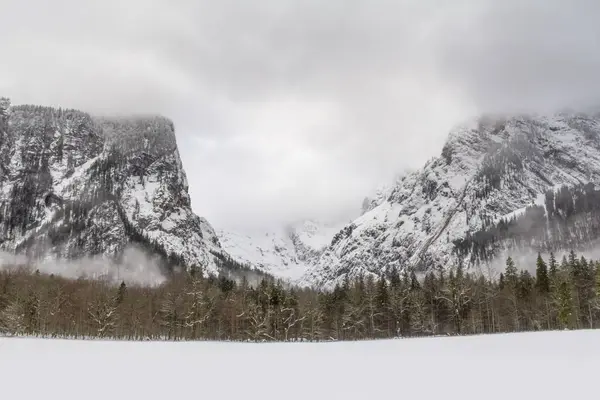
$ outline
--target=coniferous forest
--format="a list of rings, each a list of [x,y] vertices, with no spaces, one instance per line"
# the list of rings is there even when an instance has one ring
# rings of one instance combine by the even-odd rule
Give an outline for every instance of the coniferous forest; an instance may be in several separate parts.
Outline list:
[[[429,272],[419,279],[415,273],[399,273],[395,271],[377,278],[370,276],[347,280],[330,291],[320,291],[290,287],[279,281],[264,277],[252,285],[245,279],[235,281],[223,276],[205,276],[197,269],[176,275],[159,287],[130,287],[97,280],[69,280],[56,276],[15,269],[0,271],[0,330],[1,334],[78,338],[108,338],[132,340],[224,340],[247,341],[325,341],[444,335],[459,335],[543,330],[597,328],[600,324],[600,263],[571,254],[559,261],[552,254],[548,260],[539,256],[533,274],[509,258],[503,272],[492,278],[458,267]]]
[[[568,251],[572,249],[581,251],[587,248],[593,248],[595,241],[600,238],[600,191],[591,183],[572,187],[563,186],[557,190],[552,189],[545,192],[544,197],[544,204],[539,204],[527,207],[524,212],[509,219],[501,219],[495,222],[491,217],[482,217],[484,226],[481,230],[467,234],[465,238],[453,242],[455,255],[475,264],[493,259],[502,251],[508,249],[533,249],[547,253],[553,250]]]

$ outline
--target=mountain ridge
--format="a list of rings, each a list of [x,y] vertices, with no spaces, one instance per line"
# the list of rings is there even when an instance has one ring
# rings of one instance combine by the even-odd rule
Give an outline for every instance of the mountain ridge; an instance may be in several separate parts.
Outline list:
[[[577,188],[589,183],[598,183],[600,178],[600,119],[598,114],[589,114],[561,112],[553,115],[484,117],[468,121],[452,130],[439,156],[430,160],[420,169],[404,176],[386,193],[388,198],[375,204],[360,217],[338,234],[338,238],[307,271],[301,280],[321,286],[331,286],[342,281],[347,276],[351,278],[361,274],[380,275],[393,268],[422,270],[464,262],[474,265],[489,261],[477,253],[492,253],[513,245],[490,239],[489,249],[483,251],[471,249],[463,251],[461,241],[468,241],[486,230],[491,224],[539,202],[550,191],[555,191],[564,186],[573,191],[573,196],[577,199]],[[564,231],[562,240],[568,241],[575,228],[570,225]],[[582,208],[582,213],[595,216],[595,210]],[[545,229],[551,232],[550,221],[547,217]],[[586,241],[595,239],[594,233]]]

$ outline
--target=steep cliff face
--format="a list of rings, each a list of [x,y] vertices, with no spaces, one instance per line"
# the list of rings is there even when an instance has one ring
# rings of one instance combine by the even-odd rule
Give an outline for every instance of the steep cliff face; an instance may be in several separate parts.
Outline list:
[[[216,235],[209,223],[191,211],[187,180],[182,167],[171,121],[160,117],[122,118],[95,118],[83,112],[34,106],[11,106],[5,98],[0,104],[0,250],[25,254],[32,258],[51,257],[68,258],[95,255],[117,258],[129,244],[134,243],[162,255],[173,265],[202,266],[209,271],[217,271],[218,267],[212,254],[222,252]]]
[[[303,281],[329,286],[346,276],[369,273],[379,274],[393,267],[423,269],[454,264],[460,259],[471,265],[492,260],[504,248],[531,246],[536,250],[550,250],[561,246],[582,247],[600,237],[600,220],[596,205],[600,205],[594,185],[600,181],[600,119],[598,115],[563,113],[550,116],[518,116],[507,118],[482,118],[456,128],[450,135],[439,157],[432,159],[420,170],[407,174],[385,193],[386,198],[370,203],[363,215],[336,235],[331,245],[303,277]],[[575,204],[580,198],[579,218],[576,222],[567,205],[569,196]]]

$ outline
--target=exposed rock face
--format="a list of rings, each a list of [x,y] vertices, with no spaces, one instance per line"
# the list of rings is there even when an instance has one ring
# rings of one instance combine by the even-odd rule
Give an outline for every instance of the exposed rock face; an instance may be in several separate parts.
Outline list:
[[[0,103],[0,250],[26,254],[32,258],[49,257],[72,258],[94,255],[118,257],[129,244],[135,243],[165,256],[170,262],[187,266],[203,266],[206,270],[215,272],[218,268],[212,253],[221,253],[220,244],[210,224],[191,211],[187,180],[179,156],[172,122],[162,117],[118,118],[95,118],[83,112],[34,106],[11,106],[4,98]]]
[[[519,116],[507,118],[483,118],[455,129],[450,135],[440,156],[430,161],[420,170],[408,174],[375,201],[366,205],[364,214],[337,234],[329,247],[303,277],[303,281],[329,286],[347,276],[369,273],[380,274],[392,267],[424,269],[455,264],[460,259],[471,265],[489,261],[502,250],[514,246],[532,246],[536,249],[551,250],[556,247],[582,245],[598,238],[600,230],[599,217],[590,216],[595,208],[587,205],[580,208],[587,213],[585,226],[580,222],[574,223],[568,212],[547,212],[548,204],[554,209],[554,193],[562,187],[572,188],[574,201],[585,196],[576,194],[575,188],[586,185],[586,199],[599,199],[591,188],[600,181],[600,116],[564,113],[551,116]],[[511,227],[517,217],[528,212],[527,206],[536,205],[536,219],[515,229]],[[498,227],[499,220],[505,225]]]

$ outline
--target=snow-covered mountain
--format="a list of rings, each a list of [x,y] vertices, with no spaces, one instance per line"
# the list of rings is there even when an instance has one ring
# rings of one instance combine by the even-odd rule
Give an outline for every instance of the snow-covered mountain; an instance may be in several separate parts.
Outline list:
[[[178,153],[173,124],[163,117],[96,118],[82,112],[34,106],[12,106],[4,98],[0,102],[0,251],[19,253],[32,258],[71,258],[99,255],[117,259],[129,245],[136,244],[158,254],[173,265],[202,266],[211,273],[227,267],[231,260],[301,283],[329,286],[347,276],[369,273],[379,274],[393,267],[424,269],[455,264],[460,259],[469,264],[488,262],[505,249],[527,247],[536,251],[580,247],[600,240],[600,192],[595,185],[600,182],[600,114],[563,113],[549,116],[520,116],[476,119],[453,130],[439,156],[427,162],[422,169],[404,174],[363,203],[363,214],[351,223],[327,225],[311,221],[256,235],[220,232],[218,236],[208,222],[191,211],[187,180]]]
[[[180,160],[172,122],[162,117],[116,118],[95,118],[83,112],[35,106],[11,106],[7,98],[0,101],[0,250],[24,254],[32,258],[77,258],[83,256],[101,255],[113,259],[121,254],[132,242],[161,255],[171,263],[188,266],[202,266],[208,271],[217,271],[219,265],[213,254],[221,254],[222,250],[215,232],[206,220],[195,215],[191,210],[187,179]]]
[[[331,244],[331,240],[344,224],[340,223],[334,224],[311,220],[307,220],[288,225],[281,228],[265,232],[242,233],[229,231],[218,231],[217,235],[223,248],[236,262],[248,265],[272,275],[292,281],[299,281],[311,265],[315,264],[325,249]]]
[[[596,114],[579,114],[567,112],[549,116],[484,117],[457,127],[450,134],[440,156],[428,161],[422,169],[408,174],[368,206],[365,213],[337,234],[330,245],[302,278],[303,282],[329,286],[344,277],[367,273],[379,274],[392,267],[424,269],[455,264],[459,257],[470,264],[488,261],[501,249],[512,246],[557,247],[562,243],[572,246],[595,240],[600,235],[595,223],[561,225],[570,215],[568,206],[559,212],[547,213],[549,204],[553,209],[581,200],[585,205],[589,198],[600,205],[600,198],[593,185],[580,189],[587,183],[600,183],[600,116]],[[515,217],[526,214],[533,219],[516,226]],[[579,208],[591,211],[596,209],[586,205]],[[527,207],[536,204],[531,213],[527,213]],[[573,189],[559,192],[563,186]],[[524,233],[534,233],[524,239]],[[560,221],[550,220],[551,215]]]

